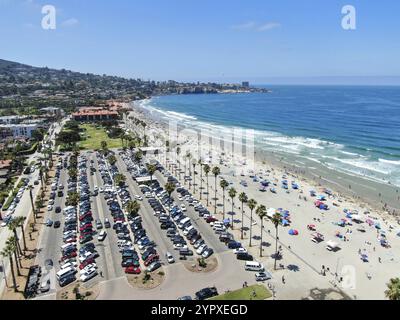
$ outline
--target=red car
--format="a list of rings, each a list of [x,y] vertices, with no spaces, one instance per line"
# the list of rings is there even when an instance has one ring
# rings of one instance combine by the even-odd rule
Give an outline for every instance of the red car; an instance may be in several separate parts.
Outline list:
[[[81,221],[88,217],[92,217],[92,216],[91,212],[88,212],[83,215],[79,217],[80,222]]]
[[[74,252],[69,253],[66,255],[62,256],[60,260],[63,261],[77,256],[77,252],[76,251],[72,251]]]
[[[76,237],[72,237],[67,239],[63,242],[66,243],[71,243],[76,242],[77,237],[76,239]]]
[[[80,231],[83,231],[90,228],[91,230],[93,227],[93,225],[91,223],[89,224],[90,223],[86,224],[80,227]]]
[[[141,272],[141,271],[140,267],[130,266],[125,268],[125,273],[130,274],[140,274]]]
[[[95,260],[93,259],[87,259],[79,265],[79,269],[81,269],[81,270],[86,267],[86,266],[90,264],[95,263]]]
[[[207,223],[209,223],[217,221],[218,219],[214,217],[208,217],[206,220]]]
[[[153,254],[149,256],[144,263],[145,265],[146,266],[147,266],[153,262],[154,261],[159,259],[159,255],[157,254]]]

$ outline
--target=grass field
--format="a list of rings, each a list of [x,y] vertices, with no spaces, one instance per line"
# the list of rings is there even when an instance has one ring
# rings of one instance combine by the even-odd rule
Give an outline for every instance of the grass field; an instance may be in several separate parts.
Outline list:
[[[272,295],[267,288],[263,285],[260,285],[256,284],[258,285],[253,285],[245,288],[229,292],[209,299],[210,300],[263,300],[271,297]],[[255,293],[255,295],[253,295],[253,294],[253,289]]]
[[[105,132],[104,128],[97,126],[88,124],[80,125],[81,128],[86,130],[82,134],[82,138],[83,140],[79,142],[79,147],[86,150],[95,149],[101,149],[101,141],[106,141],[108,149],[117,148],[122,148],[122,143],[120,139],[112,139],[108,137],[106,132]]]

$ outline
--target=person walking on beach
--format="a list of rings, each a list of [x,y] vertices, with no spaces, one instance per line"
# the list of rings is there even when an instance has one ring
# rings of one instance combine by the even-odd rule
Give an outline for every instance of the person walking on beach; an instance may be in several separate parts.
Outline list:
[[[286,277],[282,276],[282,283],[285,284],[285,278]]]

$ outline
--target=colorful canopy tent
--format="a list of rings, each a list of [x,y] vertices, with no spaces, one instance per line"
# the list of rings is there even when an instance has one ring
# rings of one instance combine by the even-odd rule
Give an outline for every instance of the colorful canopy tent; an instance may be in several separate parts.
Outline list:
[[[274,208],[269,208],[267,211],[267,216],[271,218],[273,217],[276,212],[276,209]]]
[[[338,243],[335,242],[331,240],[330,240],[325,244],[327,244],[326,249],[330,251],[332,251],[338,249],[339,247]]]

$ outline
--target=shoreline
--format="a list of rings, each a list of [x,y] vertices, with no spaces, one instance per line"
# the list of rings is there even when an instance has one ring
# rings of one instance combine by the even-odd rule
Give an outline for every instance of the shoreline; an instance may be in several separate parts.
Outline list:
[[[399,217],[400,213],[400,190],[396,186],[375,181],[338,171],[319,164],[311,163],[312,167],[306,165],[302,166],[294,163],[292,158],[288,154],[282,155],[264,150],[256,144],[254,147],[256,163],[257,167],[267,166],[277,168],[282,172],[287,171],[299,179],[316,188],[324,186],[330,189],[337,195],[353,203],[360,203],[360,207],[365,208],[366,211],[376,210],[381,216],[396,222],[400,221]],[[150,100],[151,98],[134,101],[129,104],[134,112],[144,121],[148,123],[148,129],[152,125],[157,127],[159,131],[168,132],[168,125],[165,120],[148,110],[137,104],[138,101]]]

